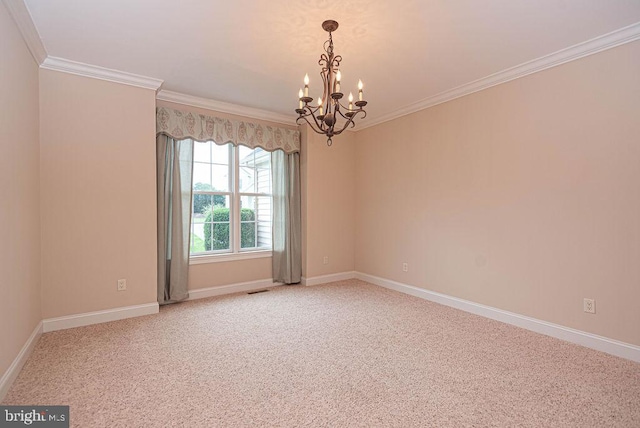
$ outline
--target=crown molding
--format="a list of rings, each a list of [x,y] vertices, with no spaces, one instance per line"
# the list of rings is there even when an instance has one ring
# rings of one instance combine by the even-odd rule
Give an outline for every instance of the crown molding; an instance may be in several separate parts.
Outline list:
[[[31,54],[38,65],[42,64],[47,56],[47,53],[39,34],[33,22],[33,20],[23,0],[3,0],[3,2],[18,28]]]
[[[504,83],[578,59],[640,39],[640,22],[628,26],[536,59],[504,70],[411,104],[401,108],[391,113],[373,119],[364,124],[359,124],[359,130],[365,129],[418,111],[422,110]]]
[[[185,94],[166,90],[159,91],[156,97],[159,100],[176,103],[188,106],[207,109],[229,114],[237,115],[250,118],[268,121],[288,125],[296,125],[295,120],[290,116],[265,110],[234,104]]]
[[[422,110],[513,80],[640,39],[640,22],[628,26],[525,63],[504,70],[402,107],[391,113],[370,119],[365,123],[359,122],[357,130],[349,130],[355,132]],[[23,0],[1,0],[16,24],[24,40],[34,59],[42,68],[74,74],[158,91],[163,84],[162,80],[50,56],[47,53],[27,7]],[[180,104],[289,125],[296,125],[291,116],[264,110],[193,96],[172,91],[160,90],[157,95],[157,99]]]
[[[62,58],[47,56],[41,65],[41,68],[57,71],[108,81],[157,91],[163,83],[163,80],[97,66],[69,60]]]

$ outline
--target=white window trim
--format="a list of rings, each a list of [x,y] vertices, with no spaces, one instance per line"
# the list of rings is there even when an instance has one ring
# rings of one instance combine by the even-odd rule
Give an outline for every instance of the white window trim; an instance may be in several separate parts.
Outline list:
[[[210,263],[225,262],[241,260],[245,260],[263,258],[268,258],[272,257],[272,249],[267,250],[247,251],[239,253],[206,254],[194,255],[190,256],[189,265],[205,264]]]
[[[240,162],[239,151],[236,146],[231,146],[229,162],[233,161],[233,167],[229,179],[229,188],[234,190],[231,192],[211,192],[211,194],[223,194],[230,197],[231,205],[231,210],[234,220],[230,222],[230,226],[237,221],[238,227],[234,227],[230,239],[230,247],[236,252],[222,252],[218,253],[210,252],[189,255],[189,265],[192,265],[253,259],[272,257],[272,248],[262,249],[248,249],[244,250],[239,247],[241,239],[240,234],[241,225],[240,202],[241,196],[247,195],[252,196],[267,196],[272,197],[272,194],[254,193],[241,193],[239,187],[239,180]]]

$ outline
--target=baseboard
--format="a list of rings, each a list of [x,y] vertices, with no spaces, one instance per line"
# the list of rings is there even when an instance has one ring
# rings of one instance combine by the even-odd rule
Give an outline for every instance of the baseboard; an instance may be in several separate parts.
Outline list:
[[[356,277],[356,273],[352,271],[347,271],[349,272],[344,272],[325,275],[307,278],[303,277],[301,283],[306,286],[312,286],[332,282],[345,280],[352,279]]]
[[[20,372],[22,368],[31,354],[38,340],[43,332],[43,323],[39,322],[12,363],[0,379],[0,401],[1,403]]]
[[[189,296],[187,300],[192,300],[217,296],[236,293],[253,291],[266,288],[283,285],[284,284],[278,282],[274,283],[272,279],[265,279],[253,281],[219,286],[192,290],[188,290]]]
[[[48,332],[90,325],[146,315],[155,314],[159,312],[159,307],[158,303],[145,304],[111,309],[107,310],[91,312],[47,319],[43,320],[43,332]]]
[[[370,283],[444,305],[526,329],[610,354],[640,363],[640,347],[634,345],[567,327],[540,320],[454,297],[367,274],[355,272],[356,278]]]

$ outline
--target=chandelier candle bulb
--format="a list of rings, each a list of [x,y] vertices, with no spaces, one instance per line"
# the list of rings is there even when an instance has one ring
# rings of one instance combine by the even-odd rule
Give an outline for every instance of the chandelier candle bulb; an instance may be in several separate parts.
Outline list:
[[[340,92],[340,85],[341,77],[341,73],[338,69],[336,76],[336,79],[335,92],[338,93]]]
[[[302,99],[303,95],[303,91],[301,88],[298,95],[299,95],[299,108],[302,109],[303,107],[303,103]]]
[[[323,107],[322,98],[319,97],[318,100],[318,105],[320,109],[319,112],[320,112],[320,116],[324,115],[323,114]]]
[[[363,84],[361,80],[360,79],[358,83],[359,97],[359,101],[362,101],[363,99]]]
[[[353,110],[353,96],[351,92],[350,91],[348,99],[349,101],[349,110]]]
[[[309,92],[308,88],[309,80],[308,74],[305,74],[304,81],[305,85],[304,96],[307,97],[308,97],[308,92]]]

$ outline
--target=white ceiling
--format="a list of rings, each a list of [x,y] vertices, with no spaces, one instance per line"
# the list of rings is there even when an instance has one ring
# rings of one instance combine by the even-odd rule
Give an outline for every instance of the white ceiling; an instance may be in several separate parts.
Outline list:
[[[343,92],[354,91],[357,79],[361,78],[365,84],[365,98],[369,101],[367,121],[390,115],[396,110],[492,74],[605,34],[640,21],[640,0],[346,0],[338,1],[318,0],[272,1],[242,0],[25,0],[48,55],[164,80],[163,89],[289,115],[294,119],[298,92],[305,72],[311,76],[310,95],[320,95],[318,59],[327,36],[320,26],[325,19],[336,19],[341,26],[333,35],[336,53],[342,55]]]

